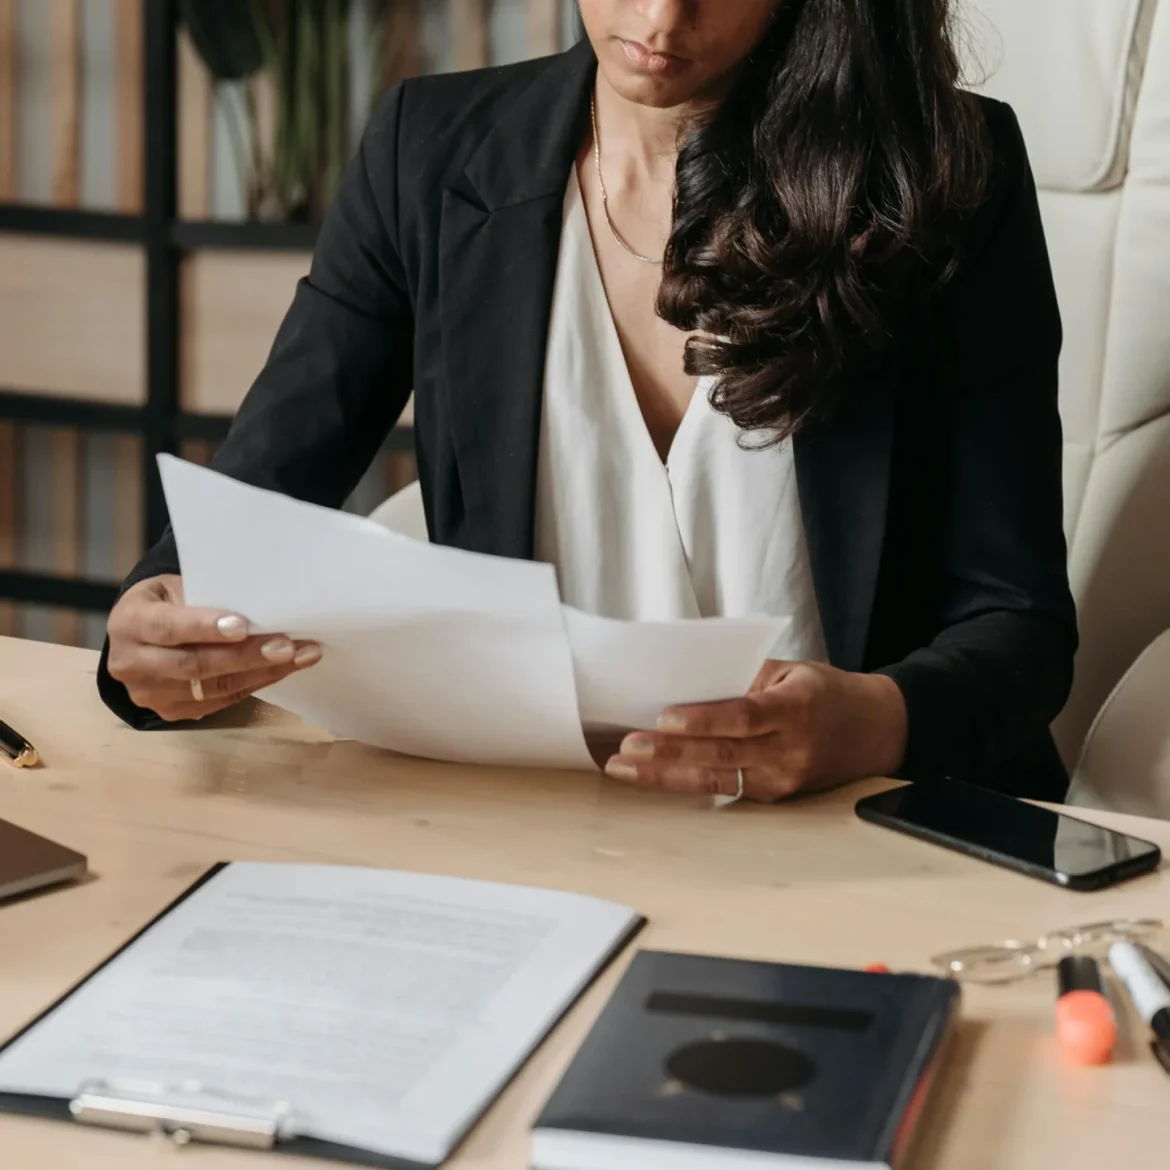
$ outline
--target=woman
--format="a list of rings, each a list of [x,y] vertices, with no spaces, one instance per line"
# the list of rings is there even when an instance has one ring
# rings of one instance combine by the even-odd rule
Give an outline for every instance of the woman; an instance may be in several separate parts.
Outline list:
[[[1061,524],[1060,429],[1055,396],[1060,326],[1037,202],[1019,129],[1009,108],[959,92],[947,0],[580,0],[588,41],[563,56],[502,69],[410,81],[391,92],[365,135],[274,348],[215,462],[227,475],[336,507],[355,485],[414,389],[421,483],[432,540],[469,549],[554,562],[566,602],[622,618],[753,612],[793,614],[793,627],[745,700],[665,712],[658,732],[627,736],[606,771],[635,784],[772,799],[873,774],[966,777],[1012,793],[1061,799],[1067,781],[1046,728],[1067,697],[1076,637]],[[318,660],[318,646],[250,637],[243,617],[184,608],[174,543],[168,536],[138,566],[112,615],[100,689],[112,709],[139,726],[200,717]]]

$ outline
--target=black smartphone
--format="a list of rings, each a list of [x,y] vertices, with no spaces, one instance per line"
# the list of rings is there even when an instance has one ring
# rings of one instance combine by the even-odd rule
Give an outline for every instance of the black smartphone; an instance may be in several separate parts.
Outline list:
[[[964,782],[946,781],[907,784],[860,800],[855,807],[859,818],[1073,890],[1086,891],[1101,889],[1158,868],[1162,853],[1157,845]]]

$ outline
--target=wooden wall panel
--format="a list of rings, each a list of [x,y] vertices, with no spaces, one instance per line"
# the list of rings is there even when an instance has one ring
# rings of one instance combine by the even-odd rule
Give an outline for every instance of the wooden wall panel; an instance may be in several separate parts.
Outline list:
[[[529,0],[529,46],[531,55],[537,57],[555,54],[561,51],[562,37],[562,17],[561,0]]]
[[[81,157],[80,135],[81,52],[82,48],[80,0],[50,0],[52,7],[52,60],[51,67],[53,146],[53,175],[52,198],[56,206],[73,207],[79,202]]]
[[[80,431],[72,428],[53,429],[50,436],[51,490],[51,539],[53,572],[58,576],[77,577],[83,573],[82,476],[82,447]],[[53,636],[55,641],[69,645],[81,644],[81,617],[76,611],[63,609],[53,612]]]
[[[20,513],[20,454],[18,429],[10,424],[1,424],[0,429],[0,568],[11,568],[16,566],[18,543],[18,520]],[[0,599],[0,636],[15,635],[17,618],[15,606]]]
[[[179,36],[177,65],[178,143],[178,209],[180,217],[186,219],[206,219],[210,211],[213,87],[210,73],[199,57],[186,31]]]
[[[384,17],[385,21],[384,42],[382,48],[381,88],[386,88],[405,78],[416,76],[420,71],[420,21],[419,0],[399,0],[397,4],[392,4]]]
[[[413,482],[418,478],[417,462],[413,454],[405,452],[393,452],[388,455],[386,462],[386,492],[387,498]]]
[[[180,400],[183,410],[198,414],[233,415],[265,362],[283,317],[292,301],[297,281],[309,270],[310,257],[306,254],[253,253],[206,250],[188,255],[183,261],[180,280],[181,332],[180,365]],[[402,421],[411,422],[412,413],[409,407]]]
[[[279,116],[277,82],[273,72],[262,70],[250,78],[246,84],[245,106],[252,110],[250,132],[247,136],[250,159],[249,203],[252,201],[256,177],[264,174],[273,156],[277,135]]]
[[[144,200],[144,142],[145,124],[143,46],[143,6],[141,0],[117,0],[116,19],[116,177],[116,202],[119,211],[130,213],[142,212]]]
[[[28,392],[94,399],[114,403],[139,404],[145,401],[145,257],[137,246],[0,234],[0,385]]]
[[[487,0],[452,0],[452,22],[455,68],[462,70],[479,68],[488,64],[489,48]]]
[[[132,570],[142,556],[144,541],[144,508],[142,470],[143,446],[141,438],[131,435],[122,435],[114,439],[114,477],[111,503],[114,510],[114,535],[113,566],[116,579],[122,579]]]
[[[185,257],[180,275],[181,339],[180,348],[180,402],[186,411],[208,414],[232,414],[263,365],[280,324],[292,300],[297,280],[308,272],[310,257],[306,254],[248,253],[206,250]]]
[[[17,107],[18,79],[17,30],[16,26],[17,0],[0,0],[0,201],[11,201],[16,198],[17,184],[16,164],[17,158],[18,126]]]
[[[216,445],[210,442],[199,440],[183,440],[179,446],[179,456],[185,460],[205,467],[210,465],[216,449]]]

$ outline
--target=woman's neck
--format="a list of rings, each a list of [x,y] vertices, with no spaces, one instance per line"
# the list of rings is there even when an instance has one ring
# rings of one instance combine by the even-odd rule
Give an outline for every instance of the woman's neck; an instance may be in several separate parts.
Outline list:
[[[681,126],[689,111],[680,107],[660,109],[639,105],[623,97],[599,73],[596,86],[596,114],[605,166],[607,187],[616,195],[662,184],[673,187]]]

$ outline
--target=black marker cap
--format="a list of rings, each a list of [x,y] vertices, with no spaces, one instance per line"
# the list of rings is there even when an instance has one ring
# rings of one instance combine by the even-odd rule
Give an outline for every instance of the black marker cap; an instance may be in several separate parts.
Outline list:
[[[1058,965],[1058,975],[1059,997],[1073,991],[1090,991],[1103,993],[1103,985],[1099,965],[1095,959],[1089,956],[1077,955],[1063,958]]]

